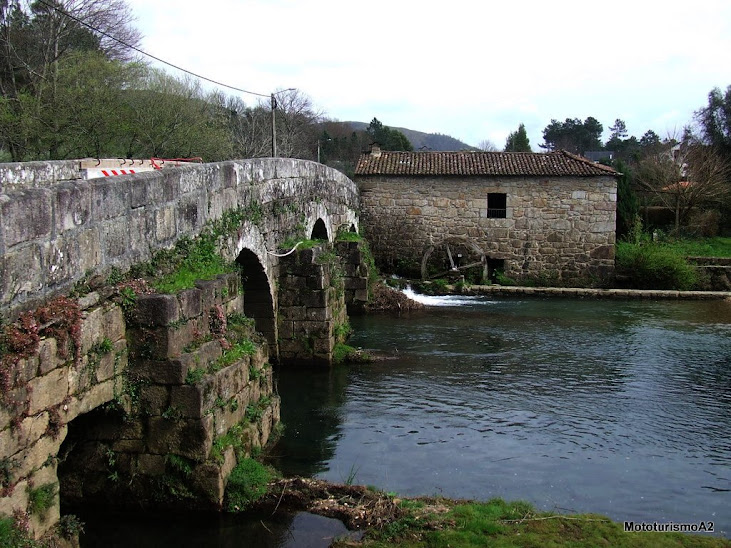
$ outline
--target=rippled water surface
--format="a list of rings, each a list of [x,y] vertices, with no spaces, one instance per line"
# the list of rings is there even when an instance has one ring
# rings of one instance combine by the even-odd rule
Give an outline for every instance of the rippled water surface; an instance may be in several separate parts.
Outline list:
[[[446,299],[424,312],[404,317],[374,316],[351,319],[355,332],[350,344],[378,350],[390,357],[382,361],[325,372],[282,370],[278,376],[286,433],[276,450],[276,465],[291,473],[310,474],[336,481],[353,481],[408,495],[433,495],[485,499],[497,496],[531,501],[542,509],[603,513],[617,520],[694,522],[711,519],[725,536],[731,536],[731,304],[727,302],[619,302],[611,301]]]

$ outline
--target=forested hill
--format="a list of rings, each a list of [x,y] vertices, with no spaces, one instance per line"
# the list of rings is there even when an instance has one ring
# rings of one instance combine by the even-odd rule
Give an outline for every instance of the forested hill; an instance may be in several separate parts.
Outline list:
[[[435,133],[427,133],[400,127],[391,127],[401,132],[408,138],[415,151],[423,150],[446,151],[473,150],[479,150],[451,136]],[[364,131],[368,128],[368,123],[352,121],[342,122],[351,126],[354,131]]]

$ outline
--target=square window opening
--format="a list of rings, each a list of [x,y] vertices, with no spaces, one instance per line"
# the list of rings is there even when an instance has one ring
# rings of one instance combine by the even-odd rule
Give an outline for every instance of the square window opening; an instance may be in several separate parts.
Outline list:
[[[487,218],[506,218],[507,208],[507,197],[506,193],[488,193],[487,198]]]

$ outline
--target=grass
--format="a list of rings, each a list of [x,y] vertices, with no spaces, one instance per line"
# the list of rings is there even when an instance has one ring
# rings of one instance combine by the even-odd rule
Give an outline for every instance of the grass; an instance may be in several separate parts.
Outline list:
[[[234,266],[223,258],[217,251],[215,242],[212,238],[201,237],[195,240],[182,239],[176,247],[178,254],[170,259],[171,264],[174,265],[172,271],[153,282],[152,286],[161,293],[175,293],[181,290],[192,288],[197,280],[207,280],[212,279],[219,275],[234,271]]]
[[[11,518],[0,517],[0,545],[4,548],[40,548],[41,544],[31,539],[26,532],[16,525],[14,520]]]
[[[240,360],[247,355],[253,355],[256,351],[256,347],[255,343],[247,339],[235,341],[230,349],[226,350],[220,358],[219,358],[209,366],[209,372],[214,373]]]
[[[662,247],[672,250],[677,253],[689,257],[720,257],[727,258],[731,257],[731,237],[711,237],[713,238],[695,239],[687,239],[671,240],[661,243]]]
[[[501,499],[493,499],[484,503],[451,501],[442,499],[423,499],[419,500],[404,500],[400,504],[403,515],[382,529],[370,531],[362,545],[366,547],[441,547],[466,548],[487,546],[496,547],[592,547],[601,546],[650,548],[691,547],[731,547],[731,542],[725,539],[701,535],[685,535],[678,533],[650,533],[624,532],[622,524],[614,522],[603,516],[591,514],[579,515],[562,515],[538,512],[529,504],[524,502],[506,502]]]
[[[50,483],[34,488],[28,488],[28,509],[31,514],[44,517],[49,509],[54,505],[57,491],[56,490],[57,487],[55,483]]]
[[[262,464],[250,458],[241,459],[229,476],[225,494],[225,503],[226,509],[230,512],[235,512],[242,511],[264,495],[266,492],[268,482],[274,477],[273,473]]]

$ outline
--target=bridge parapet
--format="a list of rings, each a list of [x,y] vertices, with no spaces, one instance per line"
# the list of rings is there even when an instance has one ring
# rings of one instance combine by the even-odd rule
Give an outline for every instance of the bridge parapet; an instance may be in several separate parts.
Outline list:
[[[359,197],[356,185],[342,173],[311,161],[277,158],[269,158],[194,165],[104,179],[57,181],[62,175],[48,176],[57,182],[44,186],[40,184],[41,176],[35,177],[32,185],[4,185],[0,194],[0,308],[27,307],[67,291],[90,271],[106,274],[113,266],[125,271],[134,264],[149,260],[154,252],[172,246],[183,235],[196,236],[210,220],[220,219],[226,211],[244,207],[255,213],[256,224],[266,250],[273,250],[288,237],[299,236],[326,211],[331,235],[342,225],[357,224]],[[55,164],[46,171],[58,173]]]

